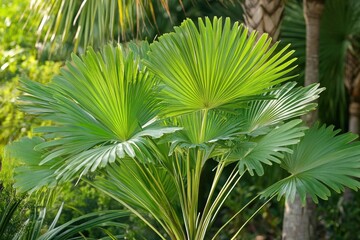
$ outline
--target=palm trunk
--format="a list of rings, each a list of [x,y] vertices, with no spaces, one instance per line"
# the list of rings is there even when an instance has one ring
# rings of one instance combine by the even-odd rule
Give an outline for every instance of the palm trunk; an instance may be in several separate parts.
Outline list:
[[[319,49],[320,23],[321,17],[324,7],[324,0],[304,0],[304,15],[306,23],[306,57],[305,80],[305,86],[319,82]],[[298,196],[296,196],[295,201],[291,203],[292,202],[287,201],[284,215],[283,228],[283,239],[290,240],[307,240],[312,239],[315,227],[314,215],[315,205],[309,198],[305,207],[302,205]],[[309,127],[317,120],[317,111],[314,111],[304,117],[304,120]]]
[[[244,18],[246,26],[251,30],[249,31],[255,30],[259,32],[259,36],[264,33],[268,33],[271,38],[272,36],[273,42],[277,41],[279,34],[280,30],[280,26],[284,10],[283,0],[245,0],[244,4],[242,5],[244,10]]]
[[[347,88],[350,97],[349,112],[349,131],[356,134],[359,134],[360,118],[360,69],[359,64],[360,66],[360,60],[348,49],[346,56],[345,75],[345,84]],[[353,192],[349,189],[345,189],[343,196],[344,200],[344,204],[350,203],[353,198]]]

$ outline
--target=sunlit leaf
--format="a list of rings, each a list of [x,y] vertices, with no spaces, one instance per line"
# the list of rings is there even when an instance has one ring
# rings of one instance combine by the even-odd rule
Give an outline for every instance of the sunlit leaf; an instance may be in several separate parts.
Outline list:
[[[229,18],[224,21],[215,17],[212,21],[208,18],[198,20],[198,26],[191,20],[184,21],[180,27],[175,27],[175,32],[161,36],[158,41],[150,45],[149,58],[145,62],[149,69],[157,75],[164,84],[161,94],[164,102],[168,107],[162,111],[166,114],[175,115],[205,109],[225,108],[227,104],[233,104],[254,95],[263,93],[270,87],[288,79],[283,76],[292,69],[291,64],[296,60],[290,58],[292,52],[285,53],[285,48],[275,54],[274,51],[278,44],[271,46],[271,40],[265,33],[257,42],[255,31],[248,35],[248,29],[236,22],[232,27]]]

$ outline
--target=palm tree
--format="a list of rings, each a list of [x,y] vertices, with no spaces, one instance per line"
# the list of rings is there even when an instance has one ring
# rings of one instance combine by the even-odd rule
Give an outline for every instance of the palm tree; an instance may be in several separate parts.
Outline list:
[[[244,20],[246,25],[251,31],[255,30],[261,34],[268,33],[272,38],[274,43],[277,41],[280,33],[280,27],[283,16],[284,9],[285,5],[283,0],[276,0],[272,1],[266,0],[245,0],[243,4],[244,14]]]
[[[142,24],[153,18],[153,12],[145,9],[151,9],[157,7],[152,5],[151,1],[138,1],[136,7],[133,8],[124,2],[122,10],[118,2],[113,2],[117,7],[107,10],[108,5],[105,4],[99,7],[100,1],[92,3],[92,1],[87,1],[80,5],[69,1],[55,1],[56,3],[50,7],[49,2],[43,2],[39,1],[38,5],[34,5],[36,9],[53,9],[48,13],[59,11],[65,14],[58,14],[56,19],[51,23],[54,27],[48,30],[55,30],[47,36],[54,36],[59,32],[72,32],[64,30],[70,30],[72,22],[76,23],[77,29],[88,29],[79,32],[78,38],[75,38],[75,47],[79,44],[85,47],[89,43],[96,43],[96,38],[91,38],[92,33],[91,26],[95,26],[95,29],[99,29],[99,32],[104,32],[101,38],[101,45],[117,34],[118,38],[125,38],[131,31],[127,32],[123,29],[135,28],[135,22],[139,24],[136,32],[139,34]],[[270,32],[271,36],[276,39],[279,32],[279,28],[284,7],[283,1],[251,1],[247,0],[244,4],[245,15],[244,17],[247,24],[250,28]],[[322,1],[305,1],[307,21],[310,26],[315,26],[314,30],[318,29],[319,21],[319,16],[323,5]],[[98,16],[126,16],[130,18],[123,18],[122,23],[117,24],[117,21],[113,20],[114,25],[109,23],[107,19],[100,21],[96,14],[103,13]],[[307,65],[315,68],[307,67],[307,76],[316,76],[319,75],[310,69],[317,69],[316,61]],[[165,1],[161,4],[169,14],[169,6]],[[264,23],[264,19],[272,19],[272,24],[268,25]],[[309,27],[309,36],[315,36],[315,43],[317,38],[313,33]],[[113,30],[102,27],[101,23],[105,23],[108,26]],[[80,19],[87,19],[91,19],[90,23],[86,20],[82,25]],[[70,39],[68,35],[64,34],[63,39]],[[308,44],[306,45],[316,48],[316,44]],[[114,30],[118,24],[120,31]],[[310,61],[317,58],[309,57]],[[260,16],[253,13],[263,13]],[[290,224],[293,221],[283,221]],[[298,202],[297,209],[301,209]],[[301,222],[298,219],[293,222]],[[126,15],[125,12],[132,13]],[[57,23],[59,27],[55,27]],[[77,10],[80,13],[76,14]],[[64,18],[64,15],[69,17]],[[131,24],[126,25],[126,22]],[[297,231],[300,232],[307,232],[305,231]]]
[[[316,125],[308,130],[296,118],[313,110],[316,105],[312,102],[322,90],[317,84],[304,87],[295,87],[295,83],[280,84],[290,78],[286,76],[293,68],[292,52],[284,48],[275,53],[278,44],[271,45],[271,39],[264,35],[257,40],[255,31],[248,35],[248,30],[237,22],[232,26],[229,19],[198,20],[198,28],[192,20],[187,20],[172,33],[166,34],[150,45],[144,43],[140,47],[130,44],[129,48],[107,46],[97,53],[91,49],[82,57],[73,56],[61,73],[46,85],[23,79],[22,109],[43,119],[52,120],[53,126],[39,128],[40,137],[26,138],[9,146],[8,152],[25,165],[15,169],[16,188],[20,191],[36,191],[45,186],[53,186],[85,175],[89,172],[101,171],[105,174],[94,181],[85,180],[126,207],[149,226],[162,239],[215,239],[221,230],[211,236],[207,234],[225,200],[244,174],[261,176],[264,172],[263,164],[280,166],[288,172],[288,176],[255,196],[253,200],[263,197],[267,199],[263,206],[276,196],[293,200],[297,192],[303,203],[308,195],[317,203],[318,198],[327,199],[332,189],[340,193],[346,186],[355,189],[360,187],[357,170],[360,166],[360,142],[353,142],[356,136],[349,133],[340,135],[330,127]],[[205,165],[212,161],[216,163],[215,172],[204,206],[199,206],[200,175]],[[232,171],[225,182],[219,182],[225,166],[231,167]],[[234,235],[235,239],[249,219]],[[251,202],[237,212],[241,213]],[[153,224],[149,216],[158,224]],[[313,141],[319,141],[315,147]]]

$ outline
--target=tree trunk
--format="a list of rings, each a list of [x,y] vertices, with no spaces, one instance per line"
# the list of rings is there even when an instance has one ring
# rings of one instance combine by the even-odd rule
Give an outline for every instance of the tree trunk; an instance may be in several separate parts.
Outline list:
[[[348,48],[346,55],[345,76],[345,85],[348,91],[350,97],[349,112],[349,131],[356,134],[359,134],[360,118],[360,61],[358,57]],[[350,189],[346,188],[343,197],[344,201],[343,202],[345,205],[351,202],[353,198],[353,193]]]
[[[324,7],[324,0],[304,0],[304,14],[306,25],[306,56],[305,79],[305,86],[319,82],[319,49],[320,23],[321,17]],[[295,201],[292,203],[287,200],[284,215],[282,239],[287,240],[308,240],[313,238],[315,226],[315,219],[314,215],[315,205],[309,198],[305,207],[304,205],[303,207],[298,196],[296,196]],[[309,127],[317,120],[317,111],[314,111],[303,117],[303,119]]]
[[[311,221],[313,220],[312,216],[314,209],[314,204],[310,204],[312,203],[311,199],[308,200],[306,207],[302,206],[300,199],[297,194],[293,203],[286,201],[285,206],[285,210],[283,222],[284,222],[283,227],[282,240],[301,240],[310,239],[314,231],[313,226],[315,225]]]
[[[268,33],[270,37],[272,37],[273,42],[277,41],[280,31],[280,26],[283,15],[284,9],[284,5],[283,0],[245,0],[244,4],[242,5],[244,10],[244,18],[246,26],[251,30],[249,31],[255,30],[259,32],[258,38],[262,33]]]

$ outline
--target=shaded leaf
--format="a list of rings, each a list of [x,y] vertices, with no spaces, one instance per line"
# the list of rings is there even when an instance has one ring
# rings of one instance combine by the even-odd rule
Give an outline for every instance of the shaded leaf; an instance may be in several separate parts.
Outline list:
[[[330,189],[339,193],[346,187],[356,190],[360,187],[360,183],[359,179],[360,175],[360,141],[353,142],[358,136],[354,134],[348,133],[338,135],[339,131],[334,131],[332,127],[320,126],[317,124],[305,132],[305,135],[298,145],[293,148],[293,154],[286,154],[281,166],[291,174],[287,177],[271,186],[262,193],[264,197],[278,195],[278,200],[284,195],[287,199],[294,200],[295,194],[298,193],[303,203],[305,203],[307,193],[311,196],[314,202],[318,202],[318,198],[327,200],[331,193]]]

